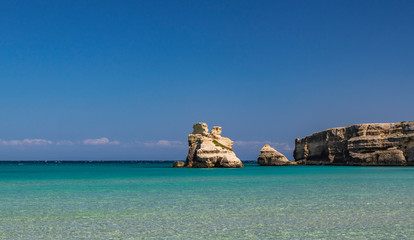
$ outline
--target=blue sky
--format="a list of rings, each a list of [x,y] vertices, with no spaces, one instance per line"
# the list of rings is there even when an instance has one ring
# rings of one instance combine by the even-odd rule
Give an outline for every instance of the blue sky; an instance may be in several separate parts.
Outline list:
[[[413,102],[414,82],[414,1],[245,1],[0,1],[0,160],[99,160],[133,160],[185,159],[187,152],[186,141],[194,123],[202,121],[211,126],[223,126],[223,135],[236,141],[234,148],[241,159],[256,159],[262,145],[270,143],[292,160],[294,139],[328,128],[368,122],[394,122],[414,120]]]

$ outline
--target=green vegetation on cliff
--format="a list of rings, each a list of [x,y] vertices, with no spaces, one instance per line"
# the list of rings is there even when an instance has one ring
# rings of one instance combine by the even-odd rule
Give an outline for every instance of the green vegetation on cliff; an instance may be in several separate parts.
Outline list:
[[[212,141],[215,145],[216,146],[226,149],[230,151],[234,151],[232,149],[226,146],[225,146],[217,141],[215,140]]]

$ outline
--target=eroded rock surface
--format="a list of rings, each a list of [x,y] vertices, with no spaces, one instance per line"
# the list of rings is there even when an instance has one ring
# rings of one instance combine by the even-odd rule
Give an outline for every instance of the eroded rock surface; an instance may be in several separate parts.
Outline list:
[[[271,145],[266,144],[260,151],[261,154],[259,156],[257,160],[259,165],[266,166],[279,166],[290,165],[291,161],[290,161],[282,154],[270,146]]]
[[[224,167],[227,168],[238,168],[243,167],[243,163],[237,157],[232,148],[233,141],[228,138],[221,136],[222,128],[220,127],[214,127],[210,133],[208,131],[208,127],[206,123],[198,123],[193,125],[193,132],[188,137],[189,150],[185,165],[185,167],[202,168]]]
[[[304,138],[299,138],[295,140],[295,146],[294,157],[298,164],[315,165],[315,164],[330,165],[414,165],[414,122],[402,122],[398,123],[389,123],[361,124],[344,127],[328,129],[324,131],[318,132]]]

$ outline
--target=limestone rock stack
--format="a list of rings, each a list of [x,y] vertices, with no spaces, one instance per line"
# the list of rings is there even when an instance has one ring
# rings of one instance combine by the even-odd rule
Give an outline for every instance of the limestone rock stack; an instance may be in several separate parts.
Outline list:
[[[291,165],[289,160],[282,154],[270,146],[271,145],[266,144],[260,151],[261,154],[259,156],[257,160],[259,165],[266,166],[278,166]]]
[[[233,141],[228,138],[221,136],[222,128],[220,127],[214,127],[209,134],[207,123],[196,123],[193,127],[193,132],[188,135],[189,152],[186,160],[185,167],[202,168],[212,168],[216,167],[233,168],[238,168],[243,167],[243,163],[241,161],[236,155],[232,149]]]
[[[361,124],[344,127],[334,128],[315,133],[309,136],[295,140],[295,146],[294,157],[298,164],[315,165],[315,164],[330,165],[414,165],[414,122],[401,122],[397,123],[385,123]]]

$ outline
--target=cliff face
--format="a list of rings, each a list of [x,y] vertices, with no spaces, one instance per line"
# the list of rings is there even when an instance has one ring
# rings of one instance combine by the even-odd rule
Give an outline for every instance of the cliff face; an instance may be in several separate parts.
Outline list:
[[[189,150],[185,165],[185,167],[204,168],[220,167],[233,168],[238,168],[243,167],[243,163],[237,157],[232,148],[233,141],[227,138],[221,136],[221,127],[213,127],[212,131],[209,134],[207,124],[203,123],[198,123],[193,126],[193,133],[189,134],[188,138]]]
[[[294,157],[298,164],[315,165],[315,164],[334,165],[414,165],[414,122],[402,122],[400,123],[391,123],[361,124],[344,127],[328,129],[324,131],[318,132],[304,138],[296,139],[295,144]]]

